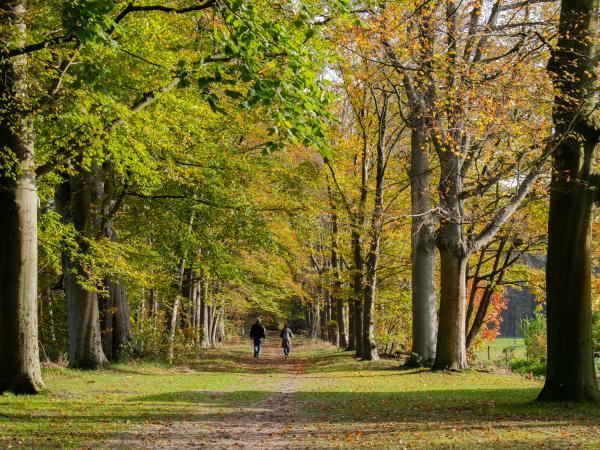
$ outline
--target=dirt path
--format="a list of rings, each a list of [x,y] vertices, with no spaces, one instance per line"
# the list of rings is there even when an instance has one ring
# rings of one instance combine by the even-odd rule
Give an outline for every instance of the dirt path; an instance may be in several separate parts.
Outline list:
[[[291,359],[282,365],[281,349],[272,347],[265,347],[258,367],[276,365],[284,368],[287,375],[279,387],[278,391],[271,394],[265,399],[253,407],[243,407],[237,412],[228,416],[226,421],[212,422],[209,427],[215,430],[205,437],[205,441],[196,447],[227,449],[233,448],[266,449],[291,449],[296,448],[293,437],[290,433],[293,429],[295,417],[298,409],[293,395],[297,388],[303,370],[302,365]]]
[[[270,339],[270,345],[264,347],[259,362],[250,358],[240,363],[251,368],[251,372],[256,373],[258,382],[261,373],[276,367],[285,370],[285,377],[274,393],[255,405],[238,407],[233,412],[206,415],[175,421],[147,424],[141,429],[129,434],[129,439],[109,443],[108,447],[117,448],[179,449],[183,448],[238,449],[244,448],[253,449],[290,449],[305,448],[293,434],[295,418],[300,409],[294,399],[294,393],[298,387],[303,370],[303,363],[292,358],[286,361],[282,359],[281,349],[277,348],[274,340]]]

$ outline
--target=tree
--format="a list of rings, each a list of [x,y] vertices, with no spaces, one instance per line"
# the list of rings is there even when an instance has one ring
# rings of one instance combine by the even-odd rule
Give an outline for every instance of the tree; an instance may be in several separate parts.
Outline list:
[[[381,70],[395,68],[394,87],[402,86],[411,111],[403,121],[418,133],[416,118],[424,121],[427,139],[425,143],[433,149],[439,163],[435,170],[439,176],[438,191],[439,201],[434,211],[428,210],[425,197],[418,208],[430,224],[438,224],[434,239],[440,256],[440,315],[434,367],[438,369],[460,369],[467,366],[465,344],[465,302],[467,267],[470,257],[491,239],[516,210],[540,173],[552,147],[540,139],[546,130],[544,101],[533,105],[521,103],[535,79],[530,77],[537,69],[546,44],[537,24],[529,21],[530,9],[514,13],[521,3],[503,5],[498,0],[485,9],[481,2],[458,2],[405,5],[393,3],[377,4],[366,10],[364,23],[369,32],[363,32],[358,43],[368,41],[370,45],[352,45],[353,53],[380,66]],[[502,202],[489,204],[483,209],[480,201],[498,181],[517,179],[516,186],[502,188]],[[431,256],[423,255],[428,276],[420,280],[427,285],[413,287],[413,291],[432,292]],[[426,312],[431,325],[434,317],[431,298],[428,294]],[[529,129],[517,126],[519,115],[531,123]],[[504,31],[514,27],[521,28],[522,32],[513,35]],[[431,338],[434,326],[426,328]],[[541,89],[545,88],[543,81],[536,81]]]
[[[595,161],[600,133],[600,118],[597,111],[597,71],[598,0],[563,0],[561,6],[558,39],[547,68],[553,82],[555,93],[553,114],[557,143],[552,159],[552,174],[548,223],[548,250],[546,270],[547,333],[548,347],[547,375],[544,387],[537,399],[546,401],[600,401],[600,393],[595,371],[592,337],[591,286],[592,267],[591,258],[591,218],[598,196],[599,177],[595,169]]]
[[[43,386],[39,360],[37,306],[37,192],[34,161],[35,140],[32,122],[29,113],[27,74],[28,57],[23,55],[9,60],[3,50],[0,56],[0,100],[2,104],[0,118],[0,245],[0,393],[7,390],[18,394],[39,392]],[[26,29],[25,17],[27,12],[25,1],[7,0],[0,2],[0,33],[2,44],[18,49],[25,47]]]
[[[66,2],[62,19],[64,35],[60,38],[50,38],[22,50],[28,52],[74,46],[79,51],[83,62],[74,73],[77,81],[71,84],[73,98],[84,93],[77,91],[85,81],[96,96],[91,102],[84,102],[88,109],[83,120],[89,122],[69,142],[53,155],[40,173],[55,169],[67,180],[58,195],[64,219],[73,223],[77,236],[79,256],[89,256],[96,240],[117,236],[110,228],[110,218],[122,204],[113,196],[124,189],[106,187],[115,176],[110,159],[121,165],[120,170],[132,172],[133,167],[123,167],[122,161],[128,159],[127,148],[118,150],[110,146],[112,136],[136,114],[155,103],[164,93],[176,88],[189,89],[194,80],[198,100],[207,102],[215,112],[225,113],[222,100],[228,98],[237,103],[237,109],[261,108],[272,120],[271,139],[264,143],[268,150],[280,149],[283,139],[323,148],[323,105],[327,103],[327,96],[314,70],[318,63],[306,44],[314,32],[309,5],[285,13],[267,2],[226,2],[208,1],[186,7],[176,8],[158,4],[141,6],[131,3],[116,11],[104,2],[89,0],[80,12],[76,3]],[[89,271],[72,252],[65,260],[65,289],[71,306],[72,366],[91,368],[101,365],[105,360],[97,343],[100,339],[99,316],[103,314],[102,326],[108,327],[111,321],[127,318],[126,295],[108,296],[119,303],[116,316],[108,311],[97,311],[98,292],[124,293],[119,280],[95,280]],[[165,42],[153,42],[151,46],[140,38],[148,28],[138,19],[141,15],[165,32]],[[111,328],[114,344],[129,340],[128,325]],[[167,13],[175,14],[179,23],[159,23],[158,16]],[[198,38],[181,43],[181,26],[185,27]],[[120,83],[137,86],[134,96],[123,90]],[[110,348],[107,328],[104,333],[105,347]],[[97,41],[107,44],[103,47],[85,45]],[[79,12],[89,15],[84,21],[77,20]],[[289,21],[289,27],[282,27],[278,21]],[[131,71],[121,71],[124,65],[133,66]],[[292,71],[296,72],[293,80],[285,79]],[[161,63],[152,62],[159,55],[163,58]],[[147,91],[147,85],[160,85]],[[105,109],[113,111],[106,118]]]
[[[380,254],[380,242],[384,219],[384,194],[385,172],[391,151],[394,146],[389,144],[388,129],[388,112],[390,97],[390,93],[384,90],[379,96],[375,88],[371,87],[369,92],[373,98],[377,119],[376,169],[375,198],[371,218],[371,223],[369,233],[370,240],[368,253],[366,259],[366,283],[364,291],[363,308],[364,313],[363,326],[363,360],[379,360],[374,334],[375,306],[377,283],[377,272]]]
[[[336,310],[337,330],[339,338],[337,343],[339,348],[346,349],[348,346],[348,339],[346,330],[345,311],[345,304],[342,292],[342,284],[341,275],[342,263],[341,252],[339,244],[339,223],[336,203],[331,190],[331,187],[328,182],[327,190],[330,202],[331,212],[331,263],[333,274],[333,283],[332,294]]]

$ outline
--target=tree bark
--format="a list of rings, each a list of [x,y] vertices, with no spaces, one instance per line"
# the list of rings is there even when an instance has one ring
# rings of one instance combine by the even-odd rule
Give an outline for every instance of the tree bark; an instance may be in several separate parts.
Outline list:
[[[103,312],[101,316],[101,323],[102,345],[105,355],[109,361],[119,361],[123,356],[122,351],[124,345],[133,340],[133,330],[129,315],[129,309],[126,294],[120,282],[110,281],[106,283],[108,292],[106,296],[101,301]]]
[[[375,315],[375,301],[377,285],[377,270],[379,251],[380,234],[378,230],[373,230],[372,234],[370,247],[366,262],[366,282],[364,291],[363,316],[363,348],[362,359],[371,361],[379,359],[375,337],[374,325]]]
[[[104,283],[107,294],[105,297],[101,296],[102,311],[101,316],[101,326],[102,344],[105,355],[109,361],[117,361],[121,359],[123,346],[128,342],[132,341],[134,337],[129,311],[129,305],[126,293],[121,283],[117,280],[108,280]],[[117,234],[113,227],[112,220],[108,219],[104,226],[103,234],[114,242],[118,241]],[[105,218],[109,211],[103,211]],[[144,297],[142,297],[142,306],[145,301]],[[106,181],[105,185],[111,182]]]
[[[219,311],[219,321],[218,326],[217,341],[220,342],[224,342],[226,338],[225,323],[225,305],[224,301],[223,301],[220,306]]]
[[[178,312],[181,301],[181,297],[179,294],[175,296],[172,308],[170,321],[169,324],[168,347],[167,350],[167,361],[171,364],[174,359],[174,343],[176,334],[178,318]]]
[[[326,321],[327,335],[327,339],[329,343],[335,344],[335,340],[334,335],[335,337],[336,332],[333,325],[334,314],[333,303],[333,299],[331,289],[328,288],[326,291]]]
[[[0,118],[0,144],[2,153],[11,152],[15,159],[15,173],[0,173],[0,393],[10,391],[16,394],[35,394],[43,388],[39,358],[37,302],[37,210],[38,202],[34,160],[34,132],[32,122],[26,115],[28,92],[26,80],[27,66],[27,57],[23,55],[12,59],[0,59],[0,96],[2,103]],[[26,1],[0,1],[0,36],[3,42],[13,43],[18,48],[25,44],[25,27]]]
[[[211,313],[212,318],[211,327],[211,336],[210,343],[211,347],[215,347],[217,342],[217,336],[218,328],[220,313],[220,309],[213,305]]]
[[[84,268],[77,257],[63,255],[63,277],[68,309],[69,335],[69,366],[73,368],[96,369],[105,364],[107,360],[102,349],[98,297],[96,290],[91,286],[83,286],[78,278],[88,279]],[[57,209],[61,214],[64,222],[70,219],[79,235],[78,242],[78,251],[83,254],[87,253],[89,245],[83,236],[93,235],[91,229],[96,229],[93,214],[93,191],[94,178],[91,173],[83,172],[58,187],[56,197]],[[93,164],[92,171],[96,170]]]
[[[418,356],[422,365],[431,366],[435,359],[437,328],[438,321],[436,307],[435,267],[436,262],[435,235],[433,212],[431,208],[430,189],[430,168],[429,157],[426,145],[424,122],[421,117],[417,117],[417,122],[411,132],[411,167],[410,171],[411,183],[411,252],[412,348],[411,353]],[[413,360],[412,356],[409,361]]]
[[[332,213],[331,217],[332,227],[331,263],[333,274],[333,301],[335,306],[337,325],[338,340],[337,344],[339,348],[344,348],[348,347],[348,342],[346,334],[346,330],[344,316],[344,302],[341,294],[342,288],[342,283],[340,275],[340,269],[341,261],[338,254],[339,248],[339,228],[337,211],[334,199],[333,201],[330,187],[328,189]]]
[[[152,319],[155,332],[156,330],[157,323],[158,317],[158,295],[155,289],[151,289],[150,292],[150,316]]]
[[[355,323],[355,303],[353,298],[348,299],[348,342],[347,351],[355,351],[356,349]]]
[[[595,74],[597,39],[597,27],[598,0],[562,0],[558,42],[547,68],[553,79],[555,90],[553,117],[558,144],[553,155],[553,164],[548,225],[548,247],[546,273],[547,330],[548,352],[546,382],[537,400],[550,401],[600,401],[600,394],[594,366],[591,320],[591,225],[592,215],[598,196],[598,176],[594,170],[597,144],[600,138],[600,125],[594,115],[597,80]]]
[[[200,347],[205,348],[210,347],[209,331],[209,314],[207,302],[208,293],[209,285],[207,280],[202,280],[201,289],[200,321],[201,325],[201,338]]]
[[[441,369],[460,370],[467,367],[466,351],[465,346],[466,269],[469,256],[469,248],[464,234],[463,225],[464,220],[463,203],[460,196],[462,191],[462,179],[460,173],[462,158],[449,148],[438,154],[441,163],[440,184],[439,188],[440,196],[440,209],[442,213],[436,244],[440,254],[441,274],[441,286],[439,324],[435,359],[433,369]]]
[[[380,238],[383,225],[383,202],[386,162],[386,142],[387,116],[389,99],[388,94],[383,94],[381,110],[378,110],[378,136],[376,152],[376,168],[375,199],[371,219],[369,252],[366,259],[366,282],[363,300],[364,313],[363,326],[363,360],[379,360],[375,336],[374,324],[375,318],[375,303],[377,288],[377,273],[380,249]],[[372,92],[374,99],[376,94]]]
[[[353,292],[354,296],[353,300],[354,308],[354,324],[355,356],[362,359],[363,353],[363,313],[364,269],[364,262],[362,252],[362,236],[358,230],[352,230],[352,242],[354,262],[353,272]]]

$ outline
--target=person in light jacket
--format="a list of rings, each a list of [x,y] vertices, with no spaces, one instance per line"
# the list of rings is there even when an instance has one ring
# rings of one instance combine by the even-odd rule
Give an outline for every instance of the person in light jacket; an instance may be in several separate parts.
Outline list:
[[[288,325],[289,324],[285,324],[280,334],[281,342],[282,340],[281,344],[284,353],[285,359],[288,359],[290,351],[293,334],[291,330]]]

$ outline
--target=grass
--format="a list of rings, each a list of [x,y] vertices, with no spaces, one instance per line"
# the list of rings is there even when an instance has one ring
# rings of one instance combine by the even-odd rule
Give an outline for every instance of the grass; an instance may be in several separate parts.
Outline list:
[[[506,337],[504,338],[497,338],[493,341],[485,343],[474,352],[475,363],[481,365],[495,365],[507,367],[505,350],[509,350],[509,359],[524,358],[526,357],[526,347],[522,338],[516,338]]]
[[[264,373],[259,376],[245,369],[241,359],[241,346],[232,346],[221,352],[215,350],[205,351],[201,359],[192,363],[204,366],[204,371],[195,370],[191,365],[173,367],[157,364],[143,364],[114,365],[109,369],[97,371],[83,371],[68,369],[44,369],[43,374],[46,390],[38,396],[15,396],[7,394],[0,396],[0,448],[73,448],[119,438],[120,434],[128,430],[162,422],[171,422],[191,417],[201,420],[230,412],[241,405],[248,405],[259,401],[277,388],[281,381],[282,373]]]
[[[285,413],[285,422],[264,425],[265,418],[252,418],[250,425],[242,423],[241,444],[256,430],[268,426],[281,432],[293,448],[529,448],[540,447],[563,448],[598,448],[600,444],[600,408],[590,405],[553,405],[533,403],[543,383],[514,374],[467,371],[460,373],[401,370],[397,361],[363,363],[327,345],[311,345],[301,341],[292,352],[295,386]],[[279,349],[273,349],[273,358],[256,362],[249,355],[249,344],[236,344],[203,352],[198,359],[176,367],[145,363],[116,365],[107,370],[88,372],[66,369],[43,369],[47,391],[37,396],[0,395],[0,448],[67,448],[94,447],[141,448],[139,436],[144,436],[145,442],[168,442],[171,448],[179,448],[177,441],[152,441],[154,433],[188,423],[192,426],[180,428],[180,435],[212,436],[229,427],[240,427],[238,411],[280,394],[281,386],[291,376],[279,357]]]
[[[344,354],[339,352],[332,355],[333,365],[341,370],[317,371],[306,375],[297,396],[304,406],[303,433],[312,436],[308,448],[416,448],[431,447],[454,448],[570,448],[577,447],[598,448],[600,444],[600,409],[595,405],[570,406],[534,403],[535,399],[542,386],[542,382],[507,373],[484,373],[472,370],[459,373],[418,370],[394,370],[389,363],[365,368],[362,363],[353,362]]]

